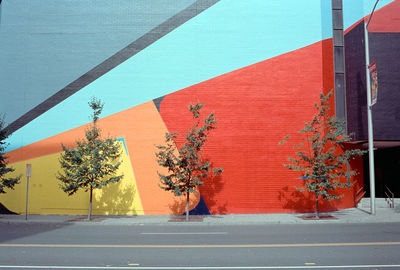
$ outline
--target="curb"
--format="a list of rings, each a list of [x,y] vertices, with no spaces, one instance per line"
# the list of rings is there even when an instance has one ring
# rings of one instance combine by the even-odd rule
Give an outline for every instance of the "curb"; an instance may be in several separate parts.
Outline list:
[[[386,209],[384,210],[380,209],[375,216],[371,216],[365,209],[354,208],[326,213],[321,213],[321,219],[318,220],[310,218],[313,213],[293,214],[247,214],[221,215],[199,216],[191,216],[189,222],[185,222],[185,216],[93,216],[92,221],[88,221],[85,216],[54,216],[28,215],[28,220],[25,220],[23,215],[0,215],[0,224],[48,224],[64,226],[77,225],[124,226],[141,226],[150,225],[173,226],[185,225],[202,226],[223,226],[246,225],[263,225],[296,224],[351,224],[374,223],[391,223],[400,222],[400,214],[398,211]]]

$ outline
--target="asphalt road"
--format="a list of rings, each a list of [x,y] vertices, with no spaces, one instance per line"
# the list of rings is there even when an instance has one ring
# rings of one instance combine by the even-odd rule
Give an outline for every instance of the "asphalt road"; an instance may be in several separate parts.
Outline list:
[[[0,224],[0,269],[400,269],[400,223],[380,224],[309,224],[251,226],[208,226],[191,224],[175,226],[171,225],[121,226],[50,224]]]

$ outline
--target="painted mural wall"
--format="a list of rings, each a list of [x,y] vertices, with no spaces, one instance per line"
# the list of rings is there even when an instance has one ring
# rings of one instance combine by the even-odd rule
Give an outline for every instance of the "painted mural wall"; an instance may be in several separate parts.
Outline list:
[[[164,143],[164,133],[175,131],[184,134],[190,125],[190,117],[186,108],[189,103],[198,101],[205,103],[204,114],[214,111],[218,122],[218,127],[208,141],[204,154],[217,166],[225,168],[222,177],[208,179],[192,198],[191,207],[193,213],[212,214],[286,212],[313,212],[314,203],[311,195],[297,191],[295,187],[301,186],[300,175],[289,171],[283,167],[289,155],[294,155],[291,146],[278,146],[278,142],[287,134],[294,134],[294,141],[299,140],[296,134],[312,116],[320,92],[329,92],[333,87],[332,23],[330,1],[311,0],[305,5],[296,0],[274,1],[255,0],[247,1],[223,0],[171,1],[60,1],[56,3],[48,0],[37,6],[31,1],[1,1],[0,34],[3,41],[0,45],[0,74],[2,97],[0,103],[13,132],[9,139],[9,164],[16,168],[16,174],[24,174],[25,164],[32,163],[29,212],[33,214],[87,214],[88,194],[83,192],[69,197],[60,190],[55,175],[59,169],[58,158],[62,144],[73,147],[75,140],[83,137],[90,112],[87,103],[93,95],[105,102],[104,113],[99,121],[103,133],[118,139],[124,147],[122,172],[125,176],[122,182],[95,192],[94,214],[146,214],[150,215],[183,214],[185,206],[183,200],[159,188],[157,171],[161,170],[155,159],[155,145]],[[15,190],[0,196],[0,202],[10,210],[19,213],[25,212],[25,177]],[[321,204],[322,211],[354,207],[354,194],[361,184],[362,169],[354,180],[356,184],[352,189],[344,191],[345,196],[340,200]],[[366,0],[362,9],[352,1],[348,0],[344,2],[344,10],[357,10],[345,19],[345,28],[349,27],[365,16],[371,4]],[[362,168],[362,160],[356,160],[350,165],[354,168]],[[381,1],[379,9],[392,1]]]

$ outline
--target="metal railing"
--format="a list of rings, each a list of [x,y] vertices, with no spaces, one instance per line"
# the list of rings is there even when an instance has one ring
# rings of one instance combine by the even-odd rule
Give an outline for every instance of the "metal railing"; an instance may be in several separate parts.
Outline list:
[[[365,188],[365,186],[362,186],[355,194],[354,198],[355,206],[357,206],[360,202],[366,193]]]
[[[390,208],[394,208],[394,194],[385,184],[385,200],[389,205]]]

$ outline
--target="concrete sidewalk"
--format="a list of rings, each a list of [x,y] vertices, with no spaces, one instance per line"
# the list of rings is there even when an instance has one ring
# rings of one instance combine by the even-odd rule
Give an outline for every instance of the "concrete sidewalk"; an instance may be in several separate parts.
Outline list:
[[[393,222],[400,222],[400,209],[378,208],[374,217],[368,213],[369,209],[361,208],[352,208],[343,210],[321,214],[321,220],[316,220],[311,218],[313,213],[305,214],[240,214],[220,215],[198,216],[191,216],[189,222],[185,222],[185,216],[92,216],[92,221],[88,221],[86,216],[39,215],[28,215],[28,220],[25,220],[25,215],[0,215],[0,223],[17,224],[50,224],[89,225],[151,225],[185,225],[189,224],[200,225],[228,225],[251,224],[255,225],[278,224],[309,224],[356,223],[370,223]]]

